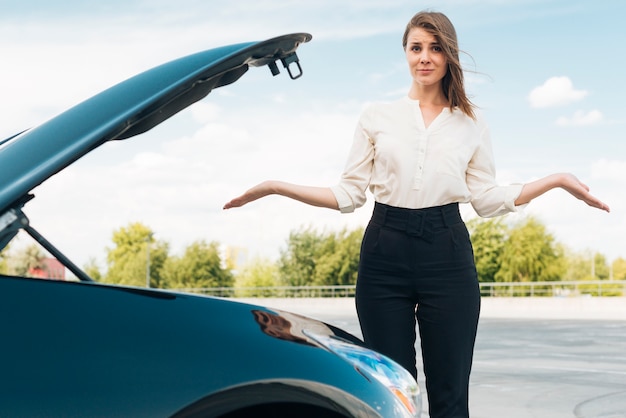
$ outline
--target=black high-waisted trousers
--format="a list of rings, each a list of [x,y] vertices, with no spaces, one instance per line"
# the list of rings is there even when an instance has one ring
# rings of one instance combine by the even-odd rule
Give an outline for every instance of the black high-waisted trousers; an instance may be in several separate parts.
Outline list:
[[[404,209],[376,203],[372,217],[366,229],[362,244],[356,292],[356,305],[364,340],[367,345],[395,360],[417,377],[415,342],[416,338],[416,319],[418,324],[429,408],[431,418],[468,417],[468,387],[480,307],[480,294],[472,248],[467,229],[460,216],[458,203],[423,209]]]

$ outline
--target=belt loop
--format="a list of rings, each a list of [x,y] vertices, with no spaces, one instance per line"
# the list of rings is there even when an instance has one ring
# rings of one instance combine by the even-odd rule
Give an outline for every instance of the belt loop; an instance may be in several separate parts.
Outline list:
[[[387,210],[388,209],[387,206],[382,206],[381,204],[382,219],[381,224],[384,225],[386,224]]]
[[[443,221],[444,224],[446,228],[450,228],[450,224],[448,218],[447,210],[448,206],[442,206],[440,209],[440,213],[442,217]]]
[[[375,203],[373,218],[374,220],[381,225],[385,225],[386,223],[387,213],[387,209],[388,209],[386,205],[376,202]]]

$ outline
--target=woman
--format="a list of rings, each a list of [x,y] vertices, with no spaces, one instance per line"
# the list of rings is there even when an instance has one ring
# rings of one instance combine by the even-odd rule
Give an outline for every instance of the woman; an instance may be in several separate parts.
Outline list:
[[[271,194],[282,195],[311,205],[351,212],[364,204],[368,187],[375,198],[375,209],[363,239],[356,291],[356,305],[364,340],[370,347],[391,357],[417,376],[415,345],[416,320],[420,334],[425,379],[431,417],[468,417],[468,386],[480,306],[480,294],[469,234],[459,214],[458,203],[471,203],[479,216],[490,217],[516,211],[518,207],[554,188],[562,188],[589,205],[609,212],[608,206],[590,194],[588,188],[571,174],[554,174],[524,185],[498,186],[495,181],[495,170],[487,126],[465,94],[455,29],[446,16],[435,12],[419,12],[408,23],[403,38],[403,45],[412,80],[408,96],[391,103],[370,105],[361,115],[346,167],[339,184],[333,187],[311,187],[276,181],[262,182],[226,204],[225,209],[237,207]]]

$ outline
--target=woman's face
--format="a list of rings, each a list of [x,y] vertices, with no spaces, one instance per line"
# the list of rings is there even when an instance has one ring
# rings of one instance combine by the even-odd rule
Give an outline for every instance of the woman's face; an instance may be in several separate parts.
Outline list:
[[[414,28],[410,30],[407,39],[407,44],[405,52],[410,72],[414,82],[422,86],[431,86],[440,84],[447,71],[447,59],[443,51],[441,46],[437,41],[435,37],[422,28]]]

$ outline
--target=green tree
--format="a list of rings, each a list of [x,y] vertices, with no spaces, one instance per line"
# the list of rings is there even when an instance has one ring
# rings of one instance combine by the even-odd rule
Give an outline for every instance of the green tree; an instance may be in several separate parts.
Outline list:
[[[266,292],[255,291],[253,288],[274,287],[279,285],[279,273],[277,264],[267,259],[256,258],[245,265],[243,269],[235,276],[235,295],[239,297],[247,297],[264,296]]]
[[[173,288],[200,288],[223,287],[232,287],[234,282],[233,276],[230,270],[222,266],[219,250],[219,245],[215,242],[207,243],[201,240],[193,243],[186,248],[182,257],[170,257],[166,262],[163,271],[163,275],[164,287]]]
[[[345,229],[335,234],[328,234],[324,239],[317,256],[315,271],[312,284],[317,285],[352,285],[356,283],[360,253],[360,249],[364,230],[360,228],[352,231]]]
[[[146,286],[148,272],[150,287],[161,287],[163,265],[168,257],[169,245],[165,242],[155,240],[151,229],[140,223],[131,223],[127,227],[123,227],[113,233],[112,240],[115,245],[113,249],[107,249],[107,262],[108,268],[104,281],[111,283],[134,286]]]
[[[572,252],[570,251],[566,253],[566,263],[567,267],[563,279],[568,281],[583,280],[605,280],[609,278],[610,274],[610,268],[605,256],[588,250],[589,251],[577,252]]]
[[[610,270],[608,262],[603,254],[599,253],[594,253],[592,257],[593,263],[593,273],[592,280],[605,280],[609,279],[610,274]]]
[[[495,276],[496,281],[507,282],[550,281],[561,279],[566,269],[562,246],[557,245],[552,235],[546,232],[545,226],[535,219],[531,217],[510,229],[508,238],[502,251],[499,270]]]
[[[286,249],[281,250],[278,265],[282,284],[293,286],[298,286],[311,285],[314,281],[317,257],[324,242],[323,236],[315,231],[310,227],[290,232]]]
[[[501,262],[501,258],[508,232],[508,228],[501,217],[487,219],[479,218],[475,218],[467,222],[468,229],[470,233],[478,276],[480,282],[496,282],[495,276],[500,269]]]
[[[344,285],[356,283],[360,249],[363,233],[362,227],[352,231],[344,230],[337,232],[320,233],[309,227],[291,232],[289,238],[286,249],[282,251],[278,264],[282,284],[294,286],[319,285]]]
[[[626,280],[626,260],[620,257],[621,258],[618,258],[612,263],[613,277],[614,280]]]
[[[94,257],[93,259],[93,256],[83,268],[84,272],[90,277],[96,281],[100,281],[104,278],[102,274]]]
[[[562,280],[568,281],[591,280],[591,274],[592,270],[591,265],[591,255],[587,252],[574,252],[570,250],[566,250],[565,253],[566,263],[567,267]]]

